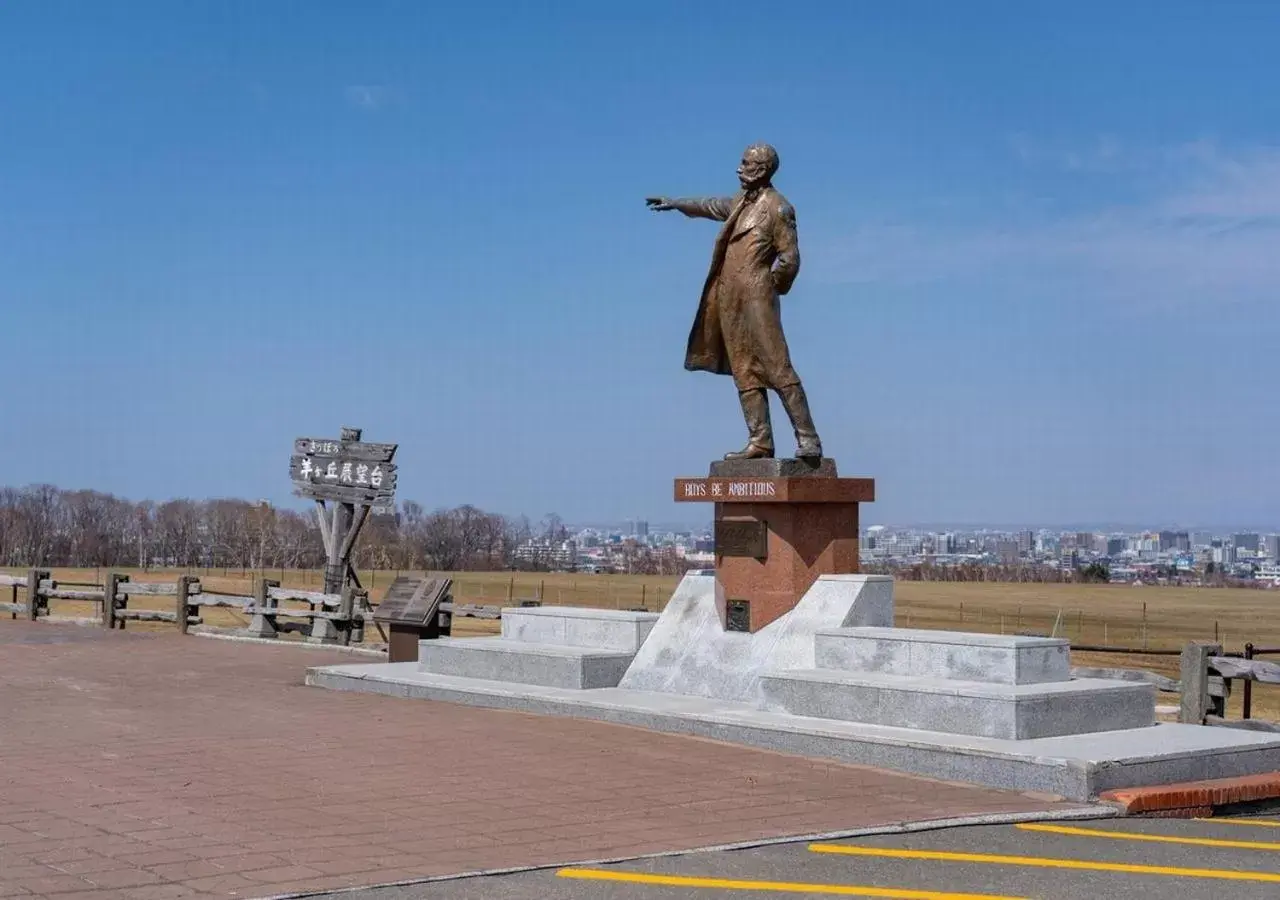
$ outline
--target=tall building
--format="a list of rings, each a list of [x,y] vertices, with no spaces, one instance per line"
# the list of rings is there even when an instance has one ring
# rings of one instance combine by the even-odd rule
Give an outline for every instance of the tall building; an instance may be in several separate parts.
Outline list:
[[[1280,534],[1266,535],[1265,544],[1267,557],[1273,560],[1280,561]]]
[[[1260,541],[1260,536],[1255,533],[1243,533],[1234,535],[1232,543],[1237,550],[1246,550],[1251,552],[1255,552],[1259,549]]]
[[[1001,563],[1007,565],[1013,565],[1018,563],[1019,559],[1019,547],[1017,541],[1006,541],[1002,540],[996,542],[996,555]]]
[[[1159,534],[1159,549],[1163,552],[1173,552],[1189,550],[1191,545],[1190,537],[1187,532],[1167,531],[1161,531]]]
[[[1124,537],[1110,537],[1107,541],[1107,546],[1106,555],[1113,558],[1122,554],[1127,548],[1128,540]]]
[[[1030,556],[1035,548],[1035,536],[1033,531],[1023,531],[1018,533],[1017,538],[1019,552],[1025,556]]]

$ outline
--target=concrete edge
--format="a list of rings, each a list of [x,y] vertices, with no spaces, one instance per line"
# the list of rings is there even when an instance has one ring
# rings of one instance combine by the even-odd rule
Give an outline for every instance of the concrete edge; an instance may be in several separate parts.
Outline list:
[[[1021,813],[997,813],[945,819],[924,820],[822,833],[810,833],[643,854],[474,871],[337,889],[262,896],[245,900],[294,900],[298,898],[340,895],[366,891],[473,878],[502,876],[570,867],[610,865],[639,860],[666,858],[703,853],[734,851],[786,844],[828,841],[889,834],[903,834],[951,828],[1000,825],[1050,821],[1070,821],[1112,818],[1121,815],[1115,807],[1107,804],[1094,804],[1059,810],[1045,810]]]
[[[386,659],[386,649],[375,649],[371,647],[359,647],[320,643],[314,643],[307,641],[284,640],[277,638],[264,638],[251,636],[198,631],[193,628],[188,632],[189,636],[241,643],[247,643],[279,647],[286,647],[343,652],[355,655],[366,655]]]

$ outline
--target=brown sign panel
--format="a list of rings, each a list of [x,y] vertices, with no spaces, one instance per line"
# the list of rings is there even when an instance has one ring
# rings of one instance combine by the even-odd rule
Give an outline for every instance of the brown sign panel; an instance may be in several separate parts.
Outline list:
[[[707,477],[675,479],[674,499],[678,502],[755,503],[848,503],[873,502],[875,498],[874,480],[867,478],[818,478],[801,477]]]
[[[383,491],[370,491],[366,489],[301,482],[294,482],[295,494],[312,499],[325,500],[362,505],[385,507],[391,506],[394,502],[394,494]]]
[[[374,618],[380,621],[424,626],[433,616],[438,614],[440,605],[449,594],[452,584],[452,579],[401,576],[392,585],[383,601],[375,609]]]
[[[304,438],[296,438],[294,451],[295,455],[331,458],[345,458],[362,461],[387,463],[393,458],[398,446],[397,444],[374,443],[327,438]]]
[[[715,553],[722,556],[763,559],[767,557],[767,527],[764,522],[754,519],[720,519],[715,522],[714,531]]]

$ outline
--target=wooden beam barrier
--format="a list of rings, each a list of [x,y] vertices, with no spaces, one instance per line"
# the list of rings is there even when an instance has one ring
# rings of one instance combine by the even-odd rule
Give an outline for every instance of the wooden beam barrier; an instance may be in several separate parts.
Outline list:
[[[1216,656],[1208,659],[1208,666],[1224,678],[1260,682],[1258,683],[1280,684],[1280,664],[1257,659],[1244,659]]]
[[[207,591],[199,595],[199,600],[190,600],[189,605],[196,607],[211,607],[245,609],[252,607],[256,604],[255,598],[250,596],[223,594],[214,595]]]
[[[122,629],[124,621],[145,621],[175,623],[180,621],[174,611],[142,609],[126,609],[116,609],[114,616],[115,621],[119,622]]]
[[[101,603],[105,596],[105,590],[72,590],[59,587],[55,589],[41,591],[41,597],[45,599],[57,599]]]
[[[1071,667],[1071,674],[1072,678],[1095,678],[1119,680],[1146,683],[1155,685],[1158,691],[1169,693],[1180,693],[1180,685],[1178,681],[1151,671],[1136,669],[1085,667]]]
[[[22,577],[0,574],[0,587],[9,587],[9,602],[0,603],[0,611],[8,611],[11,615],[11,619],[16,620],[19,613],[25,613],[25,607],[18,602],[18,590],[26,587],[26,578]]]
[[[268,596],[277,601],[296,601],[309,603],[331,608],[337,608],[341,606],[343,601],[342,593],[334,594],[276,587],[271,587],[268,592]]]
[[[1207,715],[1204,724],[1208,726],[1228,728],[1258,732],[1275,733],[1280,733],[1280,724],[1256,719],[1236,719],[1230,720],[1214,715]]]

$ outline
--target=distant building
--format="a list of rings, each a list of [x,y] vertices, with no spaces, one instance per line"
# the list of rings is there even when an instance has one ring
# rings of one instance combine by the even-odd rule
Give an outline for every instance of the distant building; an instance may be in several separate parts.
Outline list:
[[[1266,555],[1270,560],[1280,561],[1280,534],[1273,534],[1267,536],[1265,540]]]
[[[1233,536],[1232,542],[1234,547],[1238,550],[1246,550],[1252,553],[1256,553],[1260,545],[1260,535],[1253,533],[1241,533]]]
[[[1187,532],[1167,531],[1161,531],[1159,534],[1159,548],[1161,552],[1176,552],[1189,550],[1191,546],[1190,536]]]
[[[1019,553],[1024,556],[1030,556],[1035,548],[1035,537],[1034,532],[1027,530],[1018,533],[1017,540]]]
[[[1107,541],[1106,555],[1109,557],[1118,557],[1126,551],[1128,543],[1127,537],[1110,537]]]

